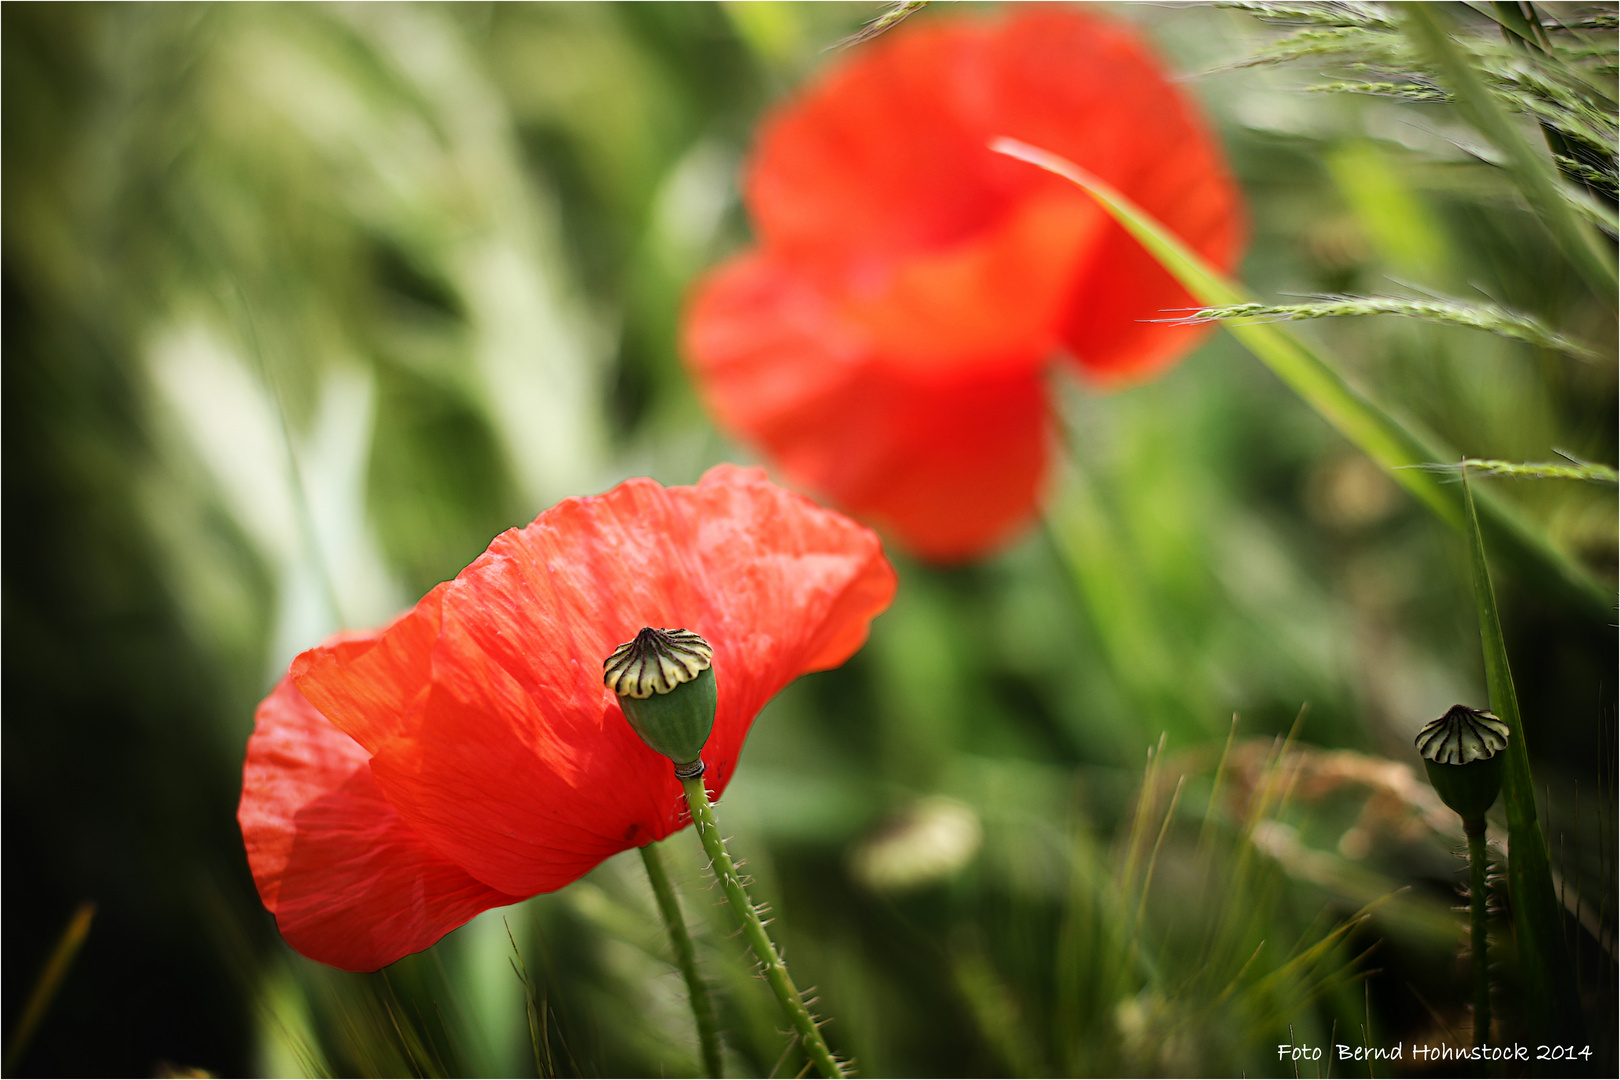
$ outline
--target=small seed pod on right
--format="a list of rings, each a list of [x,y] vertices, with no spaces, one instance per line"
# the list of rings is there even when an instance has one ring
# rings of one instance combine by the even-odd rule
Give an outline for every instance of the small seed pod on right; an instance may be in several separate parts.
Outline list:
[[[1425,725],[1415,739],[1415,745],[1423,759],[1431,783],[1444,802],[1467,822],[1481,821],[1499,793],[1509,730],[1507,725],[1491,713],[1459,704],[1450,708],[1444,716]]]

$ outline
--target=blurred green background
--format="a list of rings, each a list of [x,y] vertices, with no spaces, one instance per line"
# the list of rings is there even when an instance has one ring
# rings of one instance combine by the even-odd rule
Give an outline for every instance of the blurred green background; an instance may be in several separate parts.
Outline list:
[[[337,627],[376,625],[554,501],[640,475],[686,484],[718,460],[751,461],[705,419],[673,348],[682,295],[693,275],[748,238],[735,181],[755,121],[883,9],[875,4],[554,4],[527,5],[17,5],[3,7],[4,1029],[9,1038],[57,936],[82,901],[99,906],[88,940],[16,1069],[38,1075],[520,1073],[689,1076],[698,1066],[689,1015],[633,853],[560,892],[485,916],[383,974],[354,977],[307,962],[282,945],[250,881],[234,814],[252,709],[293,655]],[[1158,382],[1105,396],[1055,375],[1073,454],[1054,480],[1049,521],[980,565],[938,570],[898,557],[901,593],[854,661],[793,685],[761,715],[721,814],[802,984],[817,986],[831,1044],[869,1075],[1292,1074],[1277,1042],[1435,1040],[1468,1029],[1455,825],[1421,781],[1411,735],[1453,703],[1486,700],[1463,545],[1222,334]],[[1259,296],[1427,290],[1527,311],[1597,350],[1590,363],[1474,331],[1381,317],[1301,325],[1382,402],[1476,457],[1617,460],[1613,306],[1590,293],[1473,134],[1445,105],[1311,92],[1313,64],[1233,69],[1280,33],[1242,11],[1122,4],[1097,10],[1138,24],[1204,105],[1248,194],[1253,236],[1243,275]],[[1497,583],[1565,901],[1601,1071],[1614,1062],[1615,628],[1525,586],[1504,566]],[[725,1019],[730,1071],[793,1074],[777,1018],[685,833],[665,843]],[[1614,487],[1502,480],[1490,482],[1612,585],[1617,537]],[[537,1063],[513,946],[533,979],[542,1035]],[[1511,940],[1499,952],[1502,1007],[1514,1017]],[[953,4],[914,19],[967,16]]]

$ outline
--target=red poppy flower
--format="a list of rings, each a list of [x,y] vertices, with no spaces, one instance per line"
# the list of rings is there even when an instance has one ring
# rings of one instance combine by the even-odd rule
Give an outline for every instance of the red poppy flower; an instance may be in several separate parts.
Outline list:
[[[887,36],[831,71],[766,121],[743,183],[759,243],[700,282],[686,313],[683,346],[700,391],[722,426],[766,452],[790,479],[881,525],[921,556],[950,559],[980,554],[1033,514],[1047,461],[1051,422],[1042,373],[1052,356],[1064,354],[1094,383],[1112,385],[1153,375],[1191,348],[1203,329],[1148,321],[1196,303],[1147,253],[1074,184],[987,149],[996,136],[1009,136],[1071,159],[1128,195],[1219,267],[1230,268],[1240,250],[1239,196],[1210,133],[1133,33],[1072,9],[1041,7],[998,22],[941,19]]]
[[[895,577],[871,531],[769,483],[761,470],[719,466],[694,487],[664,488],[649,480],[630,480],[602,496],[567,500],[495,540],[485,554],[384,630],[340,637],[301,655],[258,711],[248,749],[239,817],[254,878],[287,941],[308,956],[348,970],[372,970],[427,946],[480,911],[567,885],[612,854],[666,837],[689,821],[670,761],[641,743],[602,680],[602,660],[644,626],[690,627],[713,645],[719,709],[704,754],[710,791],[723,793],[754,715],[798,675],[839,665],[864,642],[869,622],[891,600]]]

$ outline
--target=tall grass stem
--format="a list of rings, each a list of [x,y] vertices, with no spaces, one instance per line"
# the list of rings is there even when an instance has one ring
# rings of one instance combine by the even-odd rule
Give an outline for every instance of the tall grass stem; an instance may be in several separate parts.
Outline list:
[[[719,1077],[723,1074],[717,1017],[711,995],[697,968],[694,946],[658,847],[654,843],[639,848],[675,956],[676,964],[685,979],[698,1036],[705,1075]]]
[[[96,903],[85,900],[76,910],[52,951],[37,981],[13,1032],[4,1056],[4,1071],[6,1075],[15,1075],[16,1068],[34,1033],[47,1011],[87,936],[96,911]]]

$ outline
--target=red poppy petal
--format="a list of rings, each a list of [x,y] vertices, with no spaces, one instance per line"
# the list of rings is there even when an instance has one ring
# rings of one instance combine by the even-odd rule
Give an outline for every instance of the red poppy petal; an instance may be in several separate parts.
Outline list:
[[[1016,357],[1027,367],[1038,365],[1058,345],[1057,331],[1070,300],[1071,283],[1078,268],[1092,259],[1095,242],[1110,224],[1094,201],[1065,194],[1022,201],[1004,220],[969,243],[896,263],[885,279],[848,287],[839,306],[839,316],[860,328],[871,349],[894,364],[924,368],[938,376],[948,368],[971,369],[999,366]]]
[[[373,746],[388,738],[393,729],[387,718],[416,709],[428,688],[429,657],[440,628],[440,603],[448,581],[432,589],[413,609],[402,615],[382,633],[356,636],[353,642],[339,646],[329,643],[295,657],[288,672],[295,680],[302,680],[312,664],[340,664],[351,669],[350,693],[323,703],[322,708],[333,723],[363,745]]]
[[[1126,28],[1056,9],[1028,12],[1006,24],[991,46],[996,56],[990,65],[999,77],[997,111],[1004,119],[1008,135],[1073,160],[1122,191],[1221,269],[1231,268],[1242,246],[1243,216],[1238,190],[1205,123],[1190,100],[1163,75],[1150,51]],[[1117,224],[1110,223],[1090,249],[1088,262],[1074,280],[1062,338],[1083,369],[1100,382],[1146,377],[1187,352],[1208,329],[1163,324],[1198,303]]]
[[[288,677],[258,707],[255,731],[248,744],[239,819],[254,880],[288,943],[309,957],[352,971],[371,971],[426,947],[482,910],[518,902],[521,898],[492,890],[437,853],[406,825],[372,779],[366,751],[317,712]],[[334,653],[361,651],[368,642],[349,640],[330,646]]]
[[[1175,323],[1203,305],[1174,280],[1142,245],[1117,225],[1111,225],[1104,241],[1095,249],[1089,271],[1074,285],[1073,298],[1062,331],[1062,340],[1080,369],[1098,386],[1113,386],[1153,376],[1188,353],[1212,328]],[[1191,244],[1221,269],[1230,269],[1239,247],[1235,223],[1230,217],[1227,235]]]
[[[1008,199],[982,166],[990,133],[963,124],[962,98],[973,98],[984,55],[982,27],[968,22],[942,20],[920,30],[886,38],[823,73],[809,88],[773,113],[762,126],[745,178],[745,197],[762,244],[795,257],[821,259],[834,250],[847,255],[922,251],[954,245],[1000,219]]]
[[[1065,181],[988,151],[992,137],[1010,136],[1069,158],[1118,187],[1224,270],[1230,268],[1241,246],[1242,218],[1237,191],[1202,120],[1133,32],[1071,8],[1024,9],[1002,21],[944,20],[901,30],[832,70],[767,121],[750,165],[745,192],[763,244],[850,301],[843,314],[866,327],[876,349],[892,362],[962,363],[1032,347],[1040,339],[1064,344],[1085,371],[1104,383],[1151,374],[1190,349],[1204,330],[1156,323],[1194,305],[1191,297],[1113,223],[1095,224],[1089,198]],[[1021,235],[1016,223],[1034,207],[1046,226]]]
[[[889,529],[910,551],[944,561],[979,554],[1033,516],[1047,458],[1051,421],[1035,356],[961,372],[935,373],[913,364],[895,363],[872,347],[863,330],[845,320],[821,291],[782,260],[755,253],[732,260],[698,286],[685,320],[685,352],[711,410],[725,428],[765,450],[792,480]]]
[[[1009,135],[1075,161],[1126,194],[1219,268],[1230,270],[1241,251],[1244,231],[1242,201],[1213,138],[1192,102],[1162,77],[1151,54],[1124,29],[1098,24],[1086,26],[1060,12],[1045,12],[1015,21],[997,43],[1007,58],[995,66],[1005,79]],[[1207,329],[1163,324],[1198,304],[1158,263],[1116,224],[1110,223],[1089,251],[1089,261],[1074,280],[1062,337],[1084,370],[1103,383],[1144,377],[1186,353]],[[1090,48],[1095,62],[1081,65],[1072,61],[1079,50]],[[1083,108],[1089,113],[1086,125],[1076,126],[1072,117]]]
[[[650,480],[631,480],[600,497],[566,500],[529,525],[496,538],[489,551],[387,632],[374,649],[358,657],[318,648],[302,658],[295,677],[304,694],[372,753],[372,775],[406,822],[439,851],[492,887],[517,896],[559,888],[616,851],[662,838],[682,825],[681,796],[670,762],[640,743],[602,683],[601,660],[643,626],[689,627],[714,646],[719,709],[705,755],[711,789],[719,793],[730,778],[747,729],[763,704],[798,674],[843,661],[863,641],[868,621],[889,602],[895,582],[875,535],[768,482],[762,471],[720,466],[694,487],[664,489]],[[411,637],[429,624],[437,628],[425,658]]]

